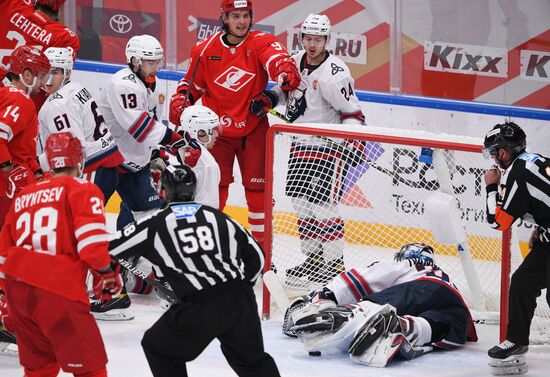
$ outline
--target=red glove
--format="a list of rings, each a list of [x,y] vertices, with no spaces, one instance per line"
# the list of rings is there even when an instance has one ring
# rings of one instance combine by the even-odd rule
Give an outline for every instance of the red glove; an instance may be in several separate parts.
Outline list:
[[[274,77],[276,78],[278,84],[283,90],[287,91],[291,91],[297,89],[301,81],[301,77],[295,62],[291,57],[278,60],[275,65]]]
[[[200,144],[187,133],[185,133],[183,138],[171,145],[171,147],[176,155],[179,162],[192,168],[195,167],[202,153],[201,149]]]
[[[122,289],[122,281],[120,275],[120,264],[116,264],[114,271],[111,267],[106,271],[102,272],[94,270],[90,270],[93,276],[93,289],[94,297],[103,301],[107,301],[111,300],[113,296],[119,293]]]
[[[22,165],[16,165],[13,170],[9,171],[7,178],[8,182],[8,186],[6,190],[6,196],[11,199],[24,187],[30,183],[34,182],[34,177],[32,173],[26,166]]]
[[[169,118],[170,122],[179,127],[181,125],[180,120],[181,115],[184,109],[192,105],[190,97],[188,97],[186,102],[186,93],[176,93],[171,96],[170,109]]]
[[[13,333],[15,330],[12,320],[9,318],[8,309],[8,305],[6,297],[3,291],[0,290],[0,322],[4,327],[6,330]]]
[[[278,98],[276,94],[270,91],[265,90],[253,97],[250,105],[249,112],[259,117],[264,115],[271,109],[278,105]]]

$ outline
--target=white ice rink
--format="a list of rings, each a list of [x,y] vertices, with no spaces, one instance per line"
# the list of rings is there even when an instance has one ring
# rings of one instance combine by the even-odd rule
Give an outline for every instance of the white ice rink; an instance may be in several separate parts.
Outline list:
[[[266,349],[276,360],[282,377],[341,377],[374,376],[379,377],[428,376],[462,376],[490,376],[486,351],[497,342],[498,326],[477,325],[480,342],[469,344],[460,350],[431,353],[409,362],[394,361],[384,369],[367,367],[354,363],[343,353],[324,354],[320,357],[310,357],[303,349],[299,341],[282,335],[281,330],[281,314],[275,310],[271,320],[263,322],[263,331]],[[134,377],[151,376],[147,363],[139,343],[144,331],[163,313],[158,303],[158,299],[152,296],[133,296],[132,308],[136,318],[127,322],[98,322],[104,338],[109,359],[108,370],[110,377]],[[188,364],[189,375],[196,377],[228,377],[237,375],[229,368],[215,340],[199,358]],[[548,377],[550,373],[550,345],[545,346],[532,346],[527,356],[529,370],[527,377]],[[23,377],[23,372],[16,357],[0,356],[0,377]],[[261,300],[261,291],[257,289],[258,302]],[[69,376],[63,372],[60,376]]]

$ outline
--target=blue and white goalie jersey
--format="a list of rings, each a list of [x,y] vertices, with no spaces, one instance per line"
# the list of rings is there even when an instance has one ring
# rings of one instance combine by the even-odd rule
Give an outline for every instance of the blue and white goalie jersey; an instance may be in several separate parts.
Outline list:
[[[110,81],[101,94],[99,105],[108,127],[125,158],[123,166],[129,171],[134,172],[139,171],[150,162],[151,153],[171,131],[164,125],[155,119],[157,102],[153,92],[128,68],[124,68],[113,75]]]

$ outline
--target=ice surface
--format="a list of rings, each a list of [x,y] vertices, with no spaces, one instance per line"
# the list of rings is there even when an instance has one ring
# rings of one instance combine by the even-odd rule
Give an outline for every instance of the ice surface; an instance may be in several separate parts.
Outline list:
[[[498,326],[490,325],[477,325],[480,342],[469,344],[461,349],[453,351],[435,352],[407,362],[395,361],[384,369],[372,368],[354,363],[343,353],[325,353],[320,357],[310,357],[298,340],[286,337],[281,332],[281,315],[275,308],[271,319],[262,323],[266,349],[275,358],[282,376],[295,377],[350,377],[375,375],[379,377],[421,376],[490,376],[486,351],[497,342]],[[140,345],[141,338],[144,332],[163,312],[159,305],[158,299],[152,296],[139,296],[133,295],[132,309],[136,317],[133,321],[123,322],[99,322],[109,358],[108,371],[110,377],[138,377],[151,375]],[[226,362],[219,348],[219,344],[215,340],[196,360],[188,364],[189,376],[214,377],[236,376]],[[532,346],[527,356],[530,377],[547,377],[550,372],[550,346]],[[0,377],[20,377],[24,374],[16,357],[0,356]],[[262,297],[257,286],[257,298]]]

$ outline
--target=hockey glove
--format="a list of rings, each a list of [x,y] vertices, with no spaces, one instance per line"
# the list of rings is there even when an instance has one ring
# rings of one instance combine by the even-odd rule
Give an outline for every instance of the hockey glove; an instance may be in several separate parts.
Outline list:
[[[301,77],[295,62],[291,57],[287,57],[276,62],[274,75],[276,79],[278,84],[283,90],[288,91],[292,91],[298,88],[301,81]]]
[[[179,127],[181,125],[180,120],[181,115],[184,109],[192,105],[191,98],[189,95],[186,102],[186,93],[176,93],[172,95],[170,103],[170,109],[169,118],[170,122]]]
[[[263,116],[271,109],[278,105],[278,98],[276,94],[267,90],[265,90],[253,97],[249,109],[250,113],[254,114],[259,117]]]
[[[175,154],[180,164],[186,165],[192,168],[196,166],[200,157],[202,152],[200,145],[197,140],[193,139],[188,133],[185,133],[183,138],[171,145],[171,147]]]
[[[13,323],[9,317],[8,310],[8,305],[7,300],[5,294],[1,289],[0,292],[0,324],[2,324],[6,330],[13,333],[15,331]]]
[[[16,165],[13,170],[9,171],[7,178],[8,182],[8,186],[6,190],[6,196],[11,199],[24,187],[30,183],[34,182],[34,176],[26,166],[22,165]]]
[[[366,161],[366,142],[362,140],[353,140],[347,139],[346,144],[345,157],[348,163],[353,167],[355,167]]]
[[[119,293],[122,289],[122,282],[120,274],[120,264],[117,263],[114,269],[110,266],[107,270],[101,271],[91,270],[93,278],[93,289],[94,297],[103,301],[107,301],[111,300],[113,296]]]

